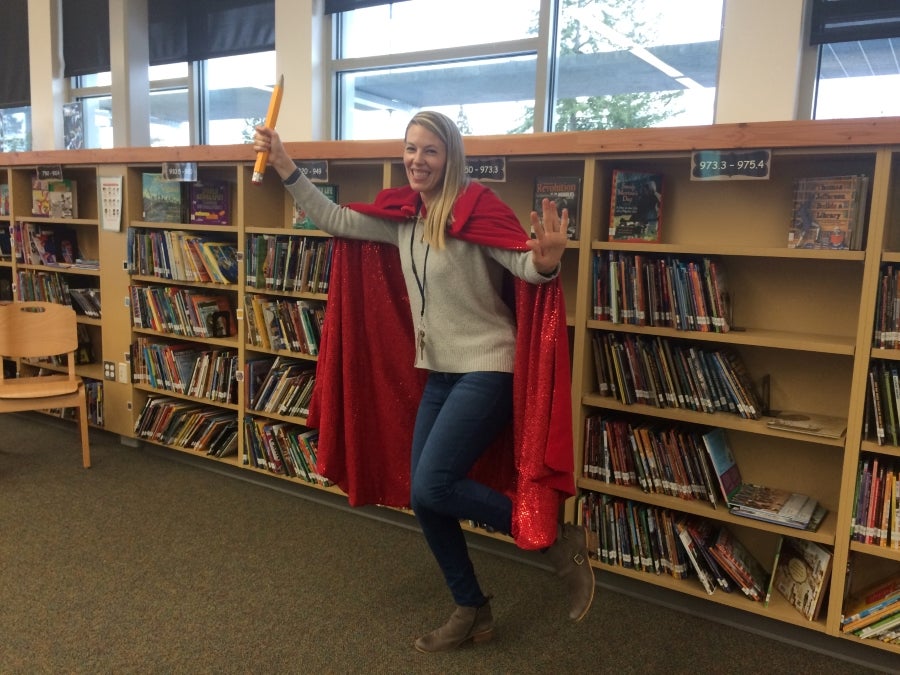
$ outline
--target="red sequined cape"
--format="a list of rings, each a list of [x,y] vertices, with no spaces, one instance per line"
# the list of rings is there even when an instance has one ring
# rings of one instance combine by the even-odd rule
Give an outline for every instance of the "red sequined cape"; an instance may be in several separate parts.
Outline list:
[[[408,299],[396,245],[336,238],[333,252],[328,304],[309,419],[310,426],[319,428],[318,470],[347,493],[351,506],[374,504],[409,507],[410,453],[413,424],[427,372],[413,367],[415,346]],[[517,336],[514,378],[514,415],[512,429],[480,459],[471,476],[510,496],[513,504],[512,536],[520,548],[533,550],[548,546],[555,540],[560,502],[574,493],[573,447],[569,347],[560,279],[537,285],[514,279]],[[490,189],[472,182],[458,198],[449,235],[481,244],[525,251],[527,236],[513,213]],[[419,195],[408,187],[383,190],[372,204],[350,204],[356,211],[401,220],[416,216],[419,206]]]

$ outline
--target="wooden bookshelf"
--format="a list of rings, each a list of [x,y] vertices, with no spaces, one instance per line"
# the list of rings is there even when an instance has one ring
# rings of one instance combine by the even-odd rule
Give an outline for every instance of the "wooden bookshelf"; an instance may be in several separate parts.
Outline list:
[[[858,461],[863,453],[898,458],[899,448],[880,446],[866,436],[864,418],[869,364],[874,359],[897,360],[894,351],[871,348],[881,262],[900,262],[900,119],[882,119],[734,124],[699,127],[466,138],[469,156],[506,158],[507,181],[489,184],[514,209],[527,229],[535,175],[581,176],[580,239],[570,243],[564,255],[562,275],[571,340],[576,482],[580,489],[705,518],[732,527],[767,567],[779,535],[805,537],[834,551],[834,572],[821,618],[811,623],[779,596],[767,608],[737,593],[708,595],[698,583],[595,562],[598,569],[825,634],[900,654],[900,647],[840,634],[841,602],[848,582],[853,590],[900,569],[898,549],[851,542],[850,531]],[[127,365],[137,336],[173,344],[187,342],[235,351],[240,373],[249,360],[280,357],[314,368],[315,355],[265,348],[248,340],[246,302],[251,295],[316,303],[327,308],[327,293],[257,288],[245,283],[249,243],[254,235],[322,239],[320,232],[291,229],[292,202],[271,169],[260,186],[251,184],[254,156],[248,145],[177,148],[141,148],[13,153],[4,156],[0,182],[11,185],[12,214],[0,217],[3,227],[30,217],[23,189],[36,167],[57,164],[80,182],[78,227],[91,230],[100,268],[98,281],[104,301],[102,324],[88,326],[98,334],[103,361]],[[734,516],[723,508],[610,484],[581,474],[585,418],[598,413],[696,428],[724,427],[745,479],[809,494],[830,510],[816,532],[799,532]],[[599,330],[726,348],[739,354],[753,378],[770,377],[771,407],[847,417],[847,432],[841,440],[771,430],[764,422],[728,414],[622,404],[597,392],[591,335]],[[128,274],[128,229],[165,228],[234,235],[239,255],[239,282],[221,289],[234,299],[238,332],[232,339],[181,337],[132,328],[128,285],[171,285],[169,280]],[[594,319],[592,296],[593,256],[617,252],[714,257],[726,266],[736,331],[704,333],[619,324]],[[839,175],[862,172],[870,177],[867,236],[862,250],[809,251],[786,248],[795,178]],[[198,163],[200,177],[224,178],[231,184],[233,224],[228,226],[146,223],[142,217],[141,174],[181,160]],[[397,141],[287,143],[293,158],[328,160],[328,182],[339,184],[341,202],[371,201],[380,189],[404,183]],[[664,174],[662,241],[656,245],[607,242],[612,171],[618,168]],[[690,180],[691,153],[695,150],[771,149],[771,176],[766,180]],[[141,383],[104,380],[105,428],[134,439],[136,419],[149,397],[169,395]],[[90,186],[106,175],[123,177],[124,217],[120,231],[102,229]],[[252,410],[242,381],[234,403],[203,403],[243,421],[245,417],[303,427],[306,419]],[[255,471],[270,471],[243,463],[249,448],[241,431],[235,456],[211,459]],[[14,280],[26,265],[0,260],[0,276]],[[335,490],[296,478],[284,477],[302,488]],[[194,403],[191,397],[175,392],[172,397]],[[183,453],[199,451],[163,444]]]

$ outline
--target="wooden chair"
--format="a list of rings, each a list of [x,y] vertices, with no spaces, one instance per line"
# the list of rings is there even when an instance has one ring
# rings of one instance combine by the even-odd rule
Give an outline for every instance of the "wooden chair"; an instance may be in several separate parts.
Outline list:
[[[78,407],[78,424],[81,438],[83,467],[90,468],[90,456],[87,414],[87,402],[84,383],[75,373],[75,353],[78,347],[76,315],[72,308],[56,303],[30,301],[0,304],[0,356],[16,359],[66,355],[67,373],[6,378],[0,367],[0,413]]]

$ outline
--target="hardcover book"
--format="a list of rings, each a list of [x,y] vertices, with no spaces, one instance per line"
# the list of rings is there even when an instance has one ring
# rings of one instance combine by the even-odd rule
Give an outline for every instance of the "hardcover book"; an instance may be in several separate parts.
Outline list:
[[[317,229],[317,227],[307,215],[304,209],[298,203],[294,202],[293,207],[292,227],[296,229]],[[338,204],[339,187],[337,184],[325,183],[315,183],[316,187],[332,201]]]
[[[10,200],[9,183],[0,183],[0,216],[10,215]]]
[[[774,571],[774,586],[802,615],[810,621],[816,620],[822,606],[832,569],[832,553],[815,542],[785,537],[782,544],[777,566]]]
[[[189,183],[188,187],[190,211],[188,220],[193,224],[211,224],[226,225],[230,224],[230,187],[228,181],[211,179]]]
[[[650,243],[661,241],[661,236],[663,197],[663,174],[621,170],[613,170],[610,206],[609,241]]]
[[[788,248],[861,250],[864,231],[869,177],[862,175],[845,175],[839,176],[799,178],[794,184],[792,217],[788,237]]]
[[[581,176],[537,176],[534,183],[533,202],[533,209],[540,217],[542,213],[542,199],[547,198],[556,203],[557,212],[561,215],[563,209],[567,209],[569,218],[567,230],[568,239],[578,240],[579,236],[579,218],[582,180]]]
[[[178,181],[166,180],[161,173],[143,173],[142,178],[143,220],[149,222],[183,223],[184,219],[185,202],[183,196],[183,184]]]

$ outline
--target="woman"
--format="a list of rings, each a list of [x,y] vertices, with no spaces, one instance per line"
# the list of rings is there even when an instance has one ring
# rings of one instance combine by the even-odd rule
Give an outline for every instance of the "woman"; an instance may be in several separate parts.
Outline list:
[[[544,199],[543,218],[530,214],[536,238],[529,239],[512,211],[490,190],[466,178],[462,138],[452,119],[426,110],[415,115],[407,126],[403,156],[408,186],[383,190],[372,204],[336,205],[322,195],[296,168],[275,131],[259,126],[254,139],[255,150],[269,152],[269,161],[295,199],[318,227],[336,237],[326,322],[310,424],[320,427],[319,470],[346,490],[352,504],[411,505],[457,606],[448,623],[416,640],[415,648],[428,653],[492,638],[493,624],[489,600],[477,581],[459,520],[466,519],[512,535],[521,548],[546,550],[558,575],[566,579],[572,620],[580,620],[590,607],[595,586],[582,528],[556,525],[561,500],[574,493],[567,335],[557,274],[566,242],[567,212],[559,218],[555,205]],[[504,280],[514,277],[514,307],[504,295]],[[399,327],[385,338],[385,326]]]

